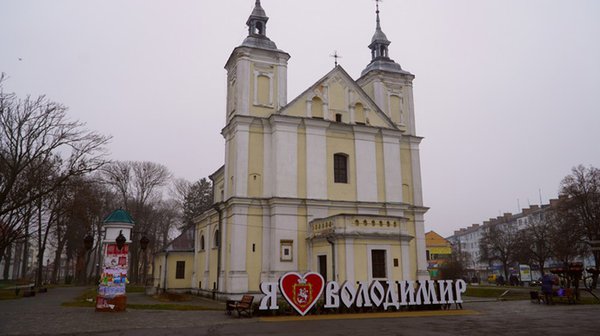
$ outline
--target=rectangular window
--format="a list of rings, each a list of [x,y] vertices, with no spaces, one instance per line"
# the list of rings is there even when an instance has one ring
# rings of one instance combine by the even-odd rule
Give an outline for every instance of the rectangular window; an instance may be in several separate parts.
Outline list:
[[[184,279],[185,277],[185,261],[177,261],[176,264],[176,279]]]
[[[371,250],[372,272],[372,278],[386,278],[386,250]]]
[[[347,166],[348,158],[346,155],[342,154],[335,154],[334,157],[334,182],[337,183],[348,183],[347,172]]]
[[[327,256],[325,255],[321,255],[319,256],[318,257],[318,270],[319,272],[322,276],[325,281],[327,281]]]

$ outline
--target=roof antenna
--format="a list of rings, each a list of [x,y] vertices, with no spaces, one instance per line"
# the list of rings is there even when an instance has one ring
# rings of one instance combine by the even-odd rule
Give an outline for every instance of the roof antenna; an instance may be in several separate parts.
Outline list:
[[[329,56],[334,58],[334,63],[337,68],[338,65],[338,58],[342,58],[343,57],[339,55],[337,51],[338,50],[334,50],[334,53]]]

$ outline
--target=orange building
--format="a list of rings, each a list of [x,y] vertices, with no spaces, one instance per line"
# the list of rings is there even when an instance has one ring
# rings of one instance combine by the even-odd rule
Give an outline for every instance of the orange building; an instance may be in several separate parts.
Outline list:
[[[452,246],[450,242],[435,232],[434,231],[430,231],[425,234],[426,248],[426,256],[428,264],[428,270],[430,275],[432,279],[437,279],[439,275],[439,267],[447,260],[451,259],[452,250]]]

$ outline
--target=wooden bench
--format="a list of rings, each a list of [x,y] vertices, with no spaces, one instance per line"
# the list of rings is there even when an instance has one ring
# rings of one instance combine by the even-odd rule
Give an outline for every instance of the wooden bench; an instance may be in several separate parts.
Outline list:
[[[28,297],[35,296],[35,292],[34,288],[35,284],[33,283],[28,282],[24,281],[17,281],[14,286],[8,287],[5,289],[15,290],[15,295],[18,296],[23,288],[24,290],[24,297]]]
[[[565,301],[569,304],[575,304],[576,302],[575,291],[571,288],[564,288],[566,289],[562,289],[562,293],[561,291],[559,296],[559,292],[560,290],[553,293],[553,300],[559,299],[558,300],[563,302]]]
[[[576,299],[575,292],[573,288],[564,288],[560,293],[563,295],[560,295],[558,290],[553,290],[551,302],[550,303],[554,304],[556,302],[565,302],[569,304],[576,304]],[[544,303],[548,304],[549,302],[547,302],[544,294],[538,291],[538,303]],[[532,295],[532,303],[533,301],[533,292],[530,292],[530,295]]]
[[[238,311],[238,317],[241,317],[241,314],[244,313],[249,317],[253,316],[252,315],[252,304],[255,296],[249,295],[244,295],[240,301],[227,301],[226,312],[230,315],[233,310]]]

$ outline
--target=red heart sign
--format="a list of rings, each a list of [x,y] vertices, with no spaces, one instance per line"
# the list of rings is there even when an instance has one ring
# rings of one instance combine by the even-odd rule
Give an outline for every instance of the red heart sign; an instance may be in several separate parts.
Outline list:
[[[304,316],[314,305],[323,292],[324,286],[324,279],[320,274],[312,272],[305,273],[303,276],[295,272],[290,272],[285,274],[280,278],[279,285],[281,292],[287,301],[300,315]]]

